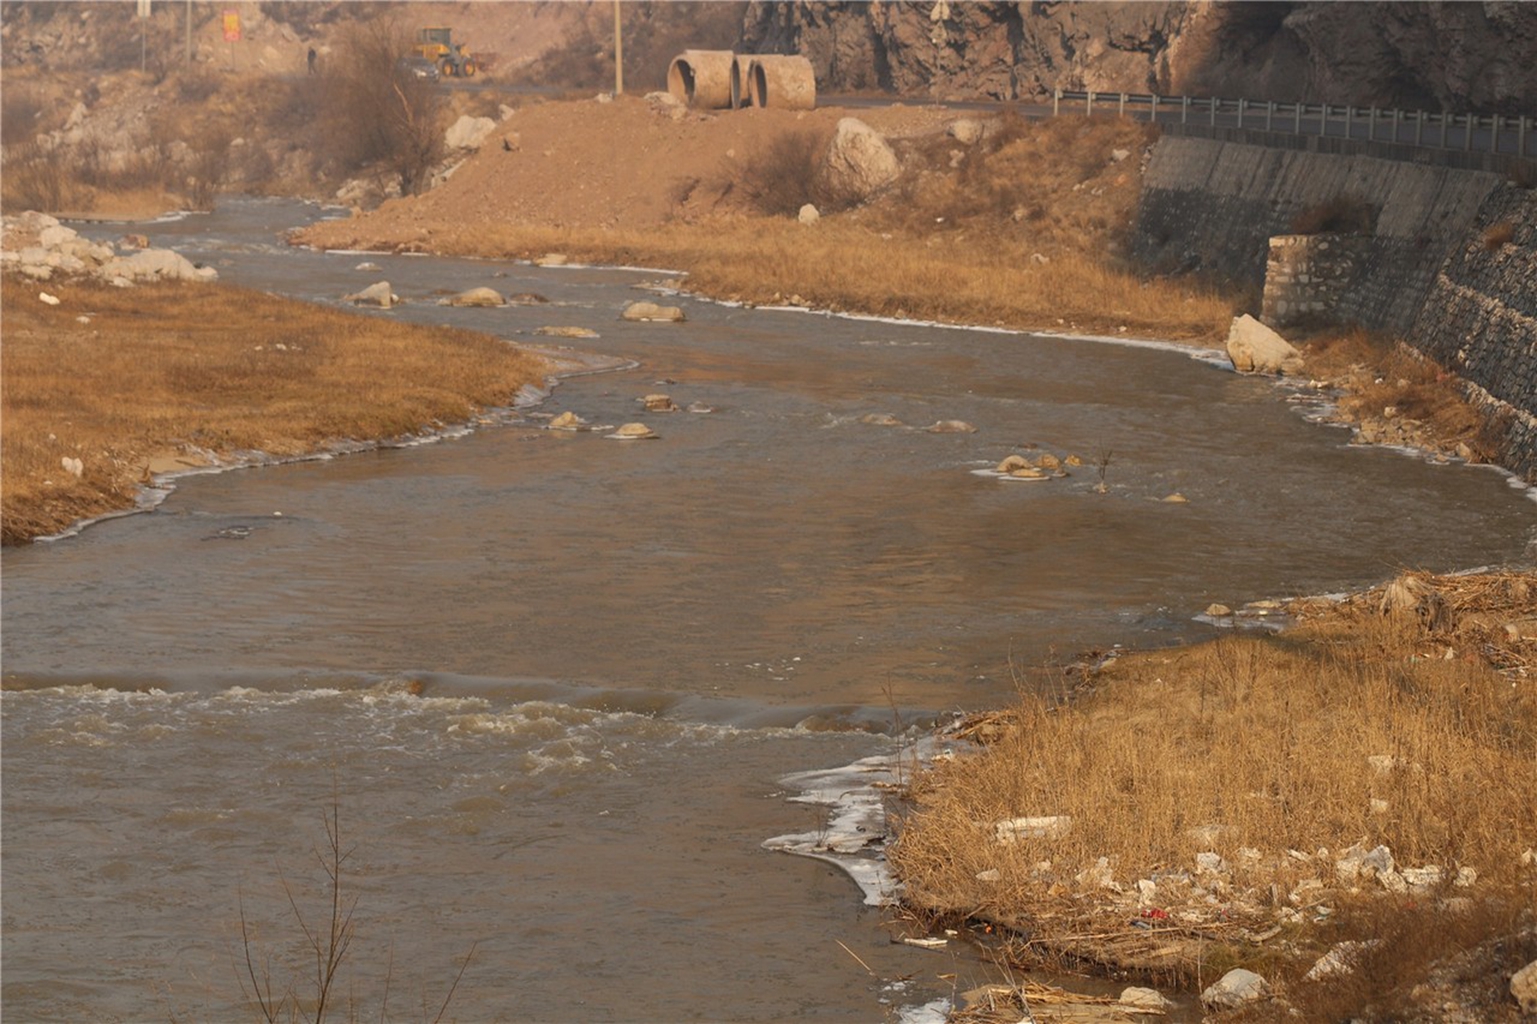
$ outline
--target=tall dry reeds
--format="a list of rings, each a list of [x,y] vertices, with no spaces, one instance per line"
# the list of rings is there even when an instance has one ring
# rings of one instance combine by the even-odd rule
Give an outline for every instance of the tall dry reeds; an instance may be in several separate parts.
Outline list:
[[[389,322],[225,286],[164,284],[125,290],[87,284],[48,286],[60,305],[41,303],[36,290],[7,275],[2,285],[5,314],[5,372],[0,384],[3,541],[12,544],[63,528],[78,519],[128,507],[152,456],[190,450],[224,454],[246,450],[286,456],[319,449],[333,441],[389,438],[469,419],[478,408],[505,405],[523,384],[538,381],[546,370],[542,360],[487,335]],[[61,466],[64,458],[81,460],[84,469],[78,477]]]
[[[1432,898],[1456,894],[1527,906],[1534,877],[1529,851],[1537,838],[1537,691],[1499,672],[1484,659],[1507,620],[1532,616],[1537,575],[1512,573],[1503,598],[1480,610],[1383,614],[1369,606],[1340,608],[1281,636],[1232,636],[1199,646],[1122,658],[1094,677],[1092,691],[1064,702],[1058,694],[1025,692],[997,743],[938,767],[915,787],[917,796],[891,857],[915,907],[941,913],[975,914],[1068,935],[1101,913],[1137,914],[1139,880],[1155,880],[1151,906],[1262,928],[1292,912],[1373,895],[1396,901],[1377,881],[1342,880],[1335,863],[1349,848],[1389,847],[1398,868],[1440,867]],[[1016,818],[1064,818],[1033,834],[1000,843],[996,825]],[[1220,882],[1200,878],[1197,854],[1216,853],[1226,865]],[[1477,879],[1466,889],[1453,887],[1462,868]]]

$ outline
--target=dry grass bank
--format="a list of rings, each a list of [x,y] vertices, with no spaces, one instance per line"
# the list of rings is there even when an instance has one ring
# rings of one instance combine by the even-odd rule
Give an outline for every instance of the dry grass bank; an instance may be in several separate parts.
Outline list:
[[[1344,1019],[1402,1003],[1446,961],[1494,938],[1518,935],[1533,906],[1537,836],[1537,573],[1508,573],[1464,578],[1412,576],[1341,606],[1305,605],[1301,624],[1280,636],[1237,635],[1197,647],[1123,657],[1093,675],[1072,697],[1030,695],[990,728],[985,750],[938,765],[914,786],[916,808],[905,820],[890,860],[908,888],[908,905],[922,915],[1001,922],[1018,936],[1006,952],[1017,961],[1088,960],[1171,983],[1208,984],[1235,965],[1265,974],[1310,1019]],[[1302,975],[1333,943],[1396,936],[1415,941],[1357,951],[1364,968],[1354,981],[1304,982]],[[1518,968],[1537,954],[1537,932],[1507,942],[1502,955]],[[1391,850],[1392,869],[1355,871],[1349,851]]]
[[[1358,329],[1327,332],[1298,342],[1305,354],[1307,373],[1342,391],[1335,418],[1355,426],[1362,441],[1410,446],[1479,463],[1497,462],[1511,424],[1470,400],[1463,380],[1400,341]]]
[[[521,385],[543,378],[544,360],[486,335],[399,324],[224,286],[170,284],[123,289],[82,283],[47,286],[60,305],[42,304],[36,286],[7,276],[3,281],[5,364],[0,389],[3,543],[18,543],[59,530],[80,519],[130,507],[152,459],[180,452],[198,460],[254,450],[280,456],[318,450],[335,441],[383,439],[468,420],[478,408],[505,405]],[[64,459],[79,459],[82,471],[78,477],[63,466]]]
[[[757,304],[796,301],[821,309],[1016,328],[1150,336],[1215,344],[1233,310],[1219,295],[1189,282],[1148,287],[1135,276],[1078,254],[1067,254],[1045,264],[1032,263],[1027,256],[953,241],[896,238],[851,223],[827,223],[808,229],[793,222],[735,219],[706,226],[669,226],[648,233],[488,226],[470,246],[434,243],[433,252],[530,259],[555,251],[579,261],[660,267],[687,272],[683,286],[699,294]]]
[[[317,224],[299,236],[304,243],[331,248],[374,248],[530,259],[555,251],[582,261],[655,266],[685,271],[689,290],[760,304],[797,298],[818,308],[1010,327],[1151,336],[1219,343],[1238,301],[1192,281],[1146,280],[1122,259],[1140,191],[1139,161],[1151,138],[1145,125],[1111,119],[1028,122],[1009,116],[990,118],[978,141],[962,144],[946,128],[965,118],[952,112],[904,109],[858,113],[886,131],[903,164],[902,178],[885,194],[859,207],[826,213],[815,225],[759,209],[790,210],[816,198],[814,164],[842,111],[820,109],[803,119],[768,110],[673,120],[637,101],[611,104],[551,103],[521,111],[510,123],[521,140],[517,151],[482,150],[435,191],[347,220]],[[765,199],[765,160],[775,169],[773,196]],[[489,211],[486,219],[465,219],[470,208]],[[798,183],[789,196],[779,194],[786,180]]]

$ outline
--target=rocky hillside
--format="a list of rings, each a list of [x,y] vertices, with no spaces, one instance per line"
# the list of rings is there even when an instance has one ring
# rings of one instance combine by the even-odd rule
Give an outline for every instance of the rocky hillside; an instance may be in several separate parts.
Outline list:
[[[1537,4],[1514,2],[1461,3],[1119,2],[786,3],[761,1],[750,4],[741,49],[750,52],[800,52],[812,59],[823,91],[874,89],[944,99],[1029,97],[1062,88],[1318,101],[1419,109],[1530,114],[1537,106]]]
[[[734,48],[741,52],[799,52],[812,59],[822,91],[880,90],[919,99],[1023,98],[1063,88],[1319,101],[1417,109],[1531,114],[1537,107],[1537,2],[1308,2],[960,2],[921,2],[715,2],[686,4],[635,0],[623,4],[626,84],[643,90],[661,85],[669,57],[685,48]],[[281,73],[301,72],[310,45],[324,56],[340,29],[359,18],[391,20],[408,32],[424,24],[450,25],[471,50],[486,56],[492,77],[545,86],[597,89],[612,85],[612,5],[606,0],[520,3],[231,1],[220,5],[193,4],[193,46],[203,62]],[[186,6],[158,2],[147,26],[134,20],[132,4],[6,0],[0,6],[5,66],[103,70],[166,66],[183,57]],[[223,12],[239,14],[244,38],[233,48],[222,40]]]

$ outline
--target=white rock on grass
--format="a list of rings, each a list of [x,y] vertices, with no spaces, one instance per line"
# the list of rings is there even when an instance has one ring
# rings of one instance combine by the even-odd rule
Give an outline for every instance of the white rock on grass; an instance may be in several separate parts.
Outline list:
[[[994,824],[995,841],[1001,844],[1011,844],[1022,839],[1047,838],[1063,835],[1068,831],[1071,825],[1071,817],[1064,815],[1049,816],[1021,817],[1000,821]]]
[[[1081,887],[1110,888],[1115,886],[1114,873],[1107,857],[1100,857],[1094,865],[1086,868],[1075,876],[1075,880]]]
[[[1512,976],[1509,986],[1509,990],[1518,1003],[1524,1014],[1537,1014],[1537,960],[1534,960]]]
[[[1336,944],[1327,953],[1320,957],[1304,976],[1306,980],[1316,981],[1331,977],[1353,974],[1363,953],[1376,945],[1376,942],[1347,941]]]
[[[895,182],[902,171],[895,153],[879,132],[855,117],[840,118],[818,171],[818,179],[822,187],[834,195],[862,201]]]
[[[978,120],[963,118],[950,123],[947,128],[947,134],[963,145],[972,145],[981,139],[984,133],[983,125]]]
[[[477,150],[496,127],[496,121],[488,117],[475,117],[467,114],[460,117],[445,133],[444,141],[448,149]]]
[[[1380,845],[1369,851],[1363,849],[1359,843],[1343,852],[1334,865],[1337,878],[1344,882],[1350,882],[1360,878],[1368,879],[1394,872],[1395,864],[1391,851],[1384,845]]]
[[[1238,968],[1230,971],[1201,994],[1202,1006],[1212,1011],[1232,1009],[1259,1001],[1268,995],[1269,987],[1264,978],[1249,970]]]
[[[1212,852],[1197,853],[1195,860],[1197,874],[1218,874],[1226,872],[1228,868],[1227,862],[1219,854]]]
[[[217,271],[210,267],[198,267],[179,253],[166,249],[147,249],[136,252],[131,256],[112,259],[102,267],[102,275],[109,278],[120,277],[133,281],[175,280],[208,282],[217,279]]]

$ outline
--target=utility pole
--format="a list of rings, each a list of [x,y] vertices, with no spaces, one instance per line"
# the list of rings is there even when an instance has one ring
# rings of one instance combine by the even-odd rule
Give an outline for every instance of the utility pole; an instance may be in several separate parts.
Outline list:
[[[623,57],[621,23],[620,0],[614,0],[615,73],[615,98],[623,94]]]
[[[151,0],[137,0],[137,17],[139,21],[141,40],[141,75],[147,69],[147,22],[151,15]]]

